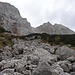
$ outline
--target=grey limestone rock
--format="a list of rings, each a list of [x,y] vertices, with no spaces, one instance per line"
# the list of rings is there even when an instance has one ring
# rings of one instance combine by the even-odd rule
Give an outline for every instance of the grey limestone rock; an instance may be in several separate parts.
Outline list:
[[[2,73],[0,73],[0,75],[5,75]]]
[[[12,5],[8,3],[4,3],[0,2],[0,25],[4,27],[7,31],[10,31],[14,34],[21,35],[25,35],[31,33],[32,33],[32,27],[31,27],[29,22],[28,22],[26,18],[23,18],[21,17],[18,9]]]
[[[75,71],[75,64],[73,64],[72,66],[74,73]]]
[[[49,22],[45,23],[42,25],[36,28],[31,27],[30,23],[28,22],[26,18],[22,18],[20,14],[18,9],[12,5],[8,3],[6,3],[0,2],[0,26],[4,27],[8,32],[9,30],[12,34],[19,35],[26,35],[32,33],[41,33],[56,34],[75,34],[75,32],[74,32],[68,28],[60,24],[57,24],[53,25]]]
[[[70,72],[71,68],[72,70],[72,65],[70,63],[66,62],[62,62],[60,66],[61,66],[61,67],[64,71],[65,72]]]
[[[71,75],[68,73],[62,72],[64,73],[60,74],[61,75]]]
[[[0,73],[4,73],[9,74],[11,75],[14,74],[14,69],[7,68],[9,69],[5,69]]]
[[[73,56],[70,57],[66,59],[72,63],[75,62],[75,57]]]
[[[23,75],[23,74],[16,72],[15,71],[14,75]]]
[[[52,66],[50,68],[50,69],[52,73],[52,75],[59,75],[64,72],[63,71],[63,70],[58,63],[56,63],[52,64]]]
[[[48,61],[52,60],[57,61],[57,56],[55,55],[50,54],[48,51],[42,48],[36,48],[33,52],[33,54],[38,56],[40,59],[39,61],[41,62],[42,61]]]
[[[55,53],[56,54],[61,56],[61,60],[67,59],[68,58],[72,56],[75,56],[75,51],[72,49],[64,45],[64,46],[58,48]]]
[[[60,24],[55,24],[53,25],[49,22],[45,23],[44,24],[39,26],[39,27],[36,28],[36,30],[39,34],[39,32],[42,33],[55,34],[75,34],[75,32],[64,26]]]
[[[75,72],[72,72],[69,74],[74,75],[75,75]]]
[[[32,75],[52,75],[51,71],[50,70],[50,66],[47,62],[44,62],[40,63],[38,67],[33,71]]]

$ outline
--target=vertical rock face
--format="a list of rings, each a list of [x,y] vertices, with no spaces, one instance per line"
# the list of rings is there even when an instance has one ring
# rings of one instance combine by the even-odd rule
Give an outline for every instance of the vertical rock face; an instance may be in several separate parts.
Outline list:
[[[32,32],[30,24],[27,20],[28,19],[24,18],[21,17],[19,12],[17,8],[16,8],[12,5],[11,5],[8,3],[4,3],[0,2],[0,25],[4,27],[7,31],[10,31],[15,34],[19,35],[23,35],[28,34]]]

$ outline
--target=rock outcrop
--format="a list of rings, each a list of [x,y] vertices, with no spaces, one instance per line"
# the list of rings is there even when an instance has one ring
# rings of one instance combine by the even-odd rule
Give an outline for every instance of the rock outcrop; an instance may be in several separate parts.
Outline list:
[[[21,17],[18,9],[12,5],[8,3],[4,3],[0,2],[0,25],[3,27],[8,31],[10,31],[14,34],[21,35],[25,35],[31,33],[32,33],[32,29],[29,22],[28,22],[26,18],[23,18]]]
[[[55,52],[58,56],[59,54],[62,60],[64,59],[64,60],[72,56],[72,55],[75,56],[74,50],[73,50],[66,46],[61,46],[63,47],[59,47],[56,51],[57,52]]]
[[[64,26],[60,24],[56,24],[52,25],[50,22],[46,22],[48,23],[45,23],[42,25],[36,28],[36,32],[41,33],[56,34],[75,34],[75,32]]]
[[[48,22],[49,23],[44,23],[44,24],[36,28],[31,27],[30,23],[28,22],[26,18],[22,18],[20,14],[18,9],[12,5],[8,3],[4,3],[0,2],[0,26],[4,27],[8,32],[9,30],[12,34],[21,35],[26,35],[32,33],[41,33],[56,34],[74,34],[74,32],[68,28],[62,25],[58,24],[52,25],[52,24]]]

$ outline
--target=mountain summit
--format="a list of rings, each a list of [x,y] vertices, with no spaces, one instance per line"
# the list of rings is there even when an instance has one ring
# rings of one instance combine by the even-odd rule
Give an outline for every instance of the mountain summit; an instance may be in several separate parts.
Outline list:
[[[20,14],[18,9],[12,5],[8,3],[4,3],[0,2],[0,26],[4,27],[8,32],[9,30],[12,34],[21,35],[26,35],[32,33],[41,33],[56,34],[74,34],[74,32],[68,28],[62,25],[58,24],[53,25],[49,22],[45,23],[42,25],[36,28],[31,27],[30,23],[28,22],[26,18],[22,18]]]
[[[70,29],[60,24],[55,24],[53,25],[49,22],[45,23],[44,24],[39,26],[39,27],[36,28],[37,32],[42,33],[55,34],[75,34],[73,33],[75,32]]]

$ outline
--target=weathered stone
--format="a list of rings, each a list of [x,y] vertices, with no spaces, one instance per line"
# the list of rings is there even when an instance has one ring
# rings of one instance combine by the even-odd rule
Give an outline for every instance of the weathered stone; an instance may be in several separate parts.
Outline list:
[[[12,5],[8,3],[4,3],[0,2],[0,25],[4,27],[7,31],[10,31],[14,34],[21,35],[25,35],[33,32],[29,22],[28,22],[26,18],[23,18],[21,17],[19,12],[17,8]]]
[[[75,75],[75,72],[72,72],[69,74],[74,75]]]
[[[55,60],[56,61],[57,60],[57,56],[55,55],[50,54],[47,50],[40,48],[36,48],[36,50],[34,50],[33,54],[38,56],[40,59],[39,61],[44,61]]]
[[[51,54],[54,54],[55,53],[55,49],[53,48],[51,48],[50,51]]]
[[[7,68],[9,69],[5,69],[0,73],[12,74],[14,74],[14,69]]]
[[[31,71],[29,70],[25,70],[27,71],[23,71],[23,74],[26,75],[31,75]]]
[[[72,64],[67,61],[62,61],[59,63],[60,67],[64,70],[62,71],[69,73],[72,69]]]
[[[72,68],[75,73],[75,64],[74,65],[73,63]]]
[[[34,65],[38,65],[39,63],[40,58],[37,56],[32,56],[31,64],[32,63]]]
[[[6,45],[3,49],[2,47],[2,51],[3,51],[0,55],[2,59],[2,60],[11,59],[12,58],[11,47],[7,46]]]
[[[63,72],[63,73],[59,75],[71,75],[68,73],[66,73]]]
[[[66,46],[61,46],[63,47],[59,47],[56,51],[55,54],[56,54],[61,56],[61,60],[64,60],[72,56],[75,56],[75,51],[70,48]]]
[[[16,72],[23,73],[24,69],[25,71],[25,66],[22,64],[18,62],[18,63],[15,64],[15,69],[14,67],[15,71]]]
[[[0,73],[0,75],[5,75],[2,73]]]
[[[43,48],[49,52],[50,52],[51,46],[51,45],[46,43],[46,44],[43,45]]]
[[[58,63],[53,64],[50,68],[50,69],[52,73],[52,75],[59,75],[64,72],[63,71],[63,70]]]
[[[72,63],[75,62],[75,57],[73,56],[70,57],[66,59]]]
[[[23,75],[23,74],[16,72],[15,71],[14,75]]]
[[[38,67],[33,71],[32,75],[52,75],[51,71],[50,70],[50,66],[47,62],[44,62],[40,63]]]

